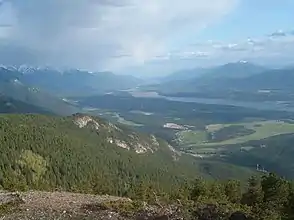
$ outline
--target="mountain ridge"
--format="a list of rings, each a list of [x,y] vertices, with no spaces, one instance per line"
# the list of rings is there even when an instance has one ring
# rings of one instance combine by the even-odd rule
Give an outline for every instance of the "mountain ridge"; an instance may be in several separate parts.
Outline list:
[[[264,67],[256,64],[245,61],[238,61],[240,62],[231,63],[227,63],[223,65],[205,68],[196,68],[184,70],[180,70],[169,75],[163,78],[161,82],[171,81],[178,80],[188,80],[206,78],[210,77],[217,78],[221,77],[236,78],[241,78],[256,74],[266,70],[267,68]]]
[[[63,100],[40,89],[32,86],[28,86],[22,82],[22,78],[23,74],[19,72],[6,69],[0,68],[0,93],[15,100],[16,100],[35,106],[39,107],[47,111],[62,115],[74,114],[77,110],[77,108],[63,101]]]
[[[111,72],[94,72],[78,69],[59,69],[48,67],[33,67],[24,65],[22,66],[6,66],[1,65],[1,72],[11,72],[17,73],[20,81],[29,86],[37,87],[45,91],[59,96],[63,96],[82,95],[102,93],[109,92],[117,90],[123,90],[132,88],[140,84],[141,80],[133,76],[127,75],[117,75]]]
[[[294,79],[294,69],[292,68],[269,69],[249,63],[230,63],[211,69],[200,76],[191,78],[187,80],[177,80],[149,86],[150,89],[168,95],[177,94],[185,96],[193,96],[194,92],[196,97],[198,92],[200,94],[207,92],[208,96],[213,93],[218,96],[217,92],[225,92],[226,95],[232,91],[246,92],[257,92],[260,90],[277,90],[286,92],[292,91],[291,83]],[[236,73],[242,73],[239,75]]]

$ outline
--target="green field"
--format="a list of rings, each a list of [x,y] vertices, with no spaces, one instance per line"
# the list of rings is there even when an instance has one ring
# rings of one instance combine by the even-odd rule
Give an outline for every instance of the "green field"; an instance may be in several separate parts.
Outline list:
[[[255,140],[259,140],[264,139],[269,137],[283,134],[287,134],[294,133],[294,124],[284,123],[285,122],[271,121],[266,121],[262,122],[257,122],[249,123],[239,124],[251,129],[255,130],[255,133],[245,136],[239,137],[224,141],[215,143],[205,143],[206,146],[222,145],[226,145],[244,143],[248,141]]]
[[[201,144],[207,140],[207,133],[204,131],[182,131],[177,133],[177,141],[178,141],[180,145],[200,144]]]
[[[255,122],[246,123],[230,124],[221,124],[209,125],[206,127],[206,131],[184,131],[177,133],[177,137],[179,144],[183,146],[205,148],[210,147],[214,147],[228,145],[245,143],[245,142],[253,140],[259,140],[278,135],[294,133],[294,124],[287,123],[280,121],[257,121]],[[217,142],[210,142],[207,138],[209,133],[216,132],[226,127],[233,126],[236,125],[240,125],[246,127],[244,128],[253,129],[255,133],[248,135],[237,137],[223,141]]]

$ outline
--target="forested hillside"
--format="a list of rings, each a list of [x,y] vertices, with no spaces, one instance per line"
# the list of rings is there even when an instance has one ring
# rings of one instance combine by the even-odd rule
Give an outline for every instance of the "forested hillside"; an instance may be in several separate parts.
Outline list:
[[[222,183],[220,182],[208,182],[201,179],[196,179],[193,184],[191,184],[185,195],[185,190],[181,192],[181,200],[188,202],[185,204],[190,204],[190,209],[192,213],[188,219],[201,219],[206,220],[210,219],[219,220],[247,220],[281,220],[292,220],[294,217],[294,193],[293,182],[287,180],[279,177],[276,175],[271,173],[265,175],[260,178],[252,177],[247,181],[247,186],[243,190],[239,181],[231,180]]]
[[[55,117],[40,115],[0,115],[0,185],[6,189],[51,189],[60,188],[66,190],[73,190],[121,195],[130,195],[134,189],[141,182],[152,185],[157,189],[164,191],[169,191],[181,183],[201,175],[211,178],[223,178],[238,177],[245,178],[253,173],[248,169],[240,168],[224,163],[196,160],[192,156],[179,154],[164,142],[149,135],[142,135],[106,122],[100,119],[82,115],[76,115],[68,117]]]
[[[293,156],[294,150],[293,146],[294,136],[293,134],[285,134],[266,138],[261,140],[249,141],[242,144],[238,144],[230,146],[230,149],[244,149],[241,151],[236,151],[226,159],[231,163],[236,164],[243,166],[247,166],[250,164],[258,164],[260,169],[264,169],[267,171],[274,172],[287,178],[292,179],[294,178],[294,169]],[[246,147],[251,147],[250,150],[246,150]]]

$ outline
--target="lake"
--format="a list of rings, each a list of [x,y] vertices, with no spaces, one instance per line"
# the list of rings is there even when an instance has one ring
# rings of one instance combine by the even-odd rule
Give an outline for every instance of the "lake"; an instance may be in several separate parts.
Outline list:
[[[141,98],[157,98],[180,102],[192,102],[196,103],[209,104],[226,105],[242,107],[251,108],[262,110],[272,110],[287,111],[294,112],[294,107],[290,107],[283,103],[274,101],[258,102],[237,101],[228,99],[218,99],[204,98],[182,97],[176,97],[162,96],[155,92],[130,91],[129,93],[134,97]]]

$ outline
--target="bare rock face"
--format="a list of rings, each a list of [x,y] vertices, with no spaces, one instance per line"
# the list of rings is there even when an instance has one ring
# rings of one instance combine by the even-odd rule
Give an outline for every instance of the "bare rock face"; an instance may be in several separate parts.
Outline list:
[[[122,204],[128,204],[132,203],[132,200],[125,198],[109,196],[103,196],[83,194],[63,192],[48,192],[28,191],[30,192],[18,193],[0,193],[0,207],[4,204],[10,204],[12,209],[4,214],[0,212],[0,220],[35,220],[39,219],[54,220],[58,219],[67,220],[93,219],[98,220],[182,220],[181,215],[176,207],[162,207],[145,205],[140,209],[134,212],[126,213],[124,208],[123,210],[114,208],[115,207],[123,207]],[[109,204],[114,204],[114,206],[109,206]]]
[[[101,132],[108,133],[108,138],[106,139],[108,143],[113,144],[119,147],[129,151],[133,151],[139,154],[153,153],[158,150],[160,145],[156,137],[152,135],[148,137],[144,137],[144,138],[140,135],[136,133],[132,133],[126,132],[115,125],[109,122],[100,121],[96,118],[91,116],[86,115],[77,113],[77,114],[73,115],[73,123],[80,128],[90,128],[96,130],[97,132]]]
[[[96,130],[98,130],[100,126],[99,123],[89,116],[76,116],[76,119],[75,117],[74,123],[78,126],[80,127],[78,128],[82,128],[90,124],[88,123],[91,123]]]
[[[1,193],[0,191],[0,205],[14,204],[18,203],[22,203],[23,201],[19,193],[11,193],[3,192]]]

